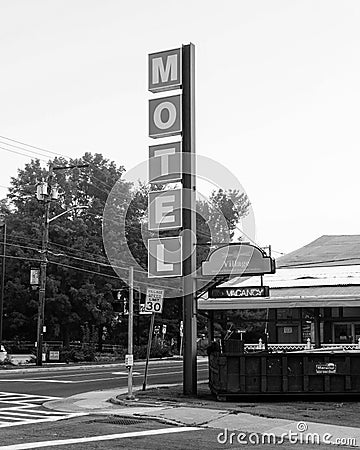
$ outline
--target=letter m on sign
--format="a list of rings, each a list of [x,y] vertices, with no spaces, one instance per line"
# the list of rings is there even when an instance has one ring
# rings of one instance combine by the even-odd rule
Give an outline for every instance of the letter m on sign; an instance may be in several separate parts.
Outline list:
[[[179,89],[181,86],[181,49],[174,49],[172,50],[149,54],[149,91],[153,92],[157,92],[175,89]]]

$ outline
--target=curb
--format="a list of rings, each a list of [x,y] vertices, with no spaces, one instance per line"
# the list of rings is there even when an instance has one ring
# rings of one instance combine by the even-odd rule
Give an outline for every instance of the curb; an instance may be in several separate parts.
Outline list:
[[[58,371],[76,369],[100,368],[109,367],[118,367],[124,364],[124,361],[119,362],[115,363],[101,363],[97,364],[91,363],[87,365],[77,365],[73,364],[59,363],[59,366],[51,366],[31,367],[25,366],[20,368],[16,368],[8,367],[0,368],[0,373],[31,373],[35,372]],[[151,358],[149,362],[163,362],[182,361],[183,357],[178,357],[158,358]],[[145,363],[145,360],[138,360],[134,363]],[[203,359],[201,357],[200,361]]]

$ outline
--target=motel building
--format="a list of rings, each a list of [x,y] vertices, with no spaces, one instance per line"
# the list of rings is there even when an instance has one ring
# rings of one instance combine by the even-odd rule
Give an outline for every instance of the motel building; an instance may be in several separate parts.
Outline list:
[[[198,306],[199,310],[207,311],[210,318],[210,339],[216,337],[216,325],[222,322],[222,330],[228,329],[228,336],[240,338],[247,342],[247,334],[254,326],[258,331],[258,336],[267,339],[269,345],[277,345],[286,347],[305,345],[317,348],[337,345],[350,348],[360,347],[360,235],[324,235],[301,248],[277,259],[276,264],[276,273],[253,277],[235,277],[218,287],[227,288],[228,297],[220,298],[199,298]],[[266,286],[266,297],[252,288],[257,286]],[[253,319],[247,321],[244,317],[244,312]]]

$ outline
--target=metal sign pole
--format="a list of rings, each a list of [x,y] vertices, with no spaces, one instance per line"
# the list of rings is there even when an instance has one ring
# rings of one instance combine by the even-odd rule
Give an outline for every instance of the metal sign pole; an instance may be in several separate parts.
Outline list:
[[[6,256],[6,249],[7,227],[6,223],[5,218],[0,218],[0,221],[2,221],[2,224],[0,223],[3,227],[3,242],[2,265],[1,286],[0,307],[0,344],[2,344],[3,330],[3,312],[4,300],[5,278]]]
[[[128,327],[128,358],[129,356],[128,363],[128,392],[127,399],[131,400],[134,399],[133,392],[133,373],[132,375],[133,369],[133,269],[132,265],[129,269],[129,303],[128,308],[129,306]]]
[[[147,352],[145,369],[142,390],[145,391],[146,389],[147,377],[149,360],[151,351],[152,340],[154,325],[155,315],[154,311],[151,316],[150,326],[148,340]]]
[[[194,278],[196,267],[195,241],[196,231],[196,190],[195,165],[195,48],[193,44],[182,46],[182,102],[183,160],[183,206],[182,210],[183,238],[183,280],[184,295],[183,300],[184,342],[183,371],[183,391],[185,395],[197,395],[197,376],[196,345],[197,329],[195,295],[196,287]]]

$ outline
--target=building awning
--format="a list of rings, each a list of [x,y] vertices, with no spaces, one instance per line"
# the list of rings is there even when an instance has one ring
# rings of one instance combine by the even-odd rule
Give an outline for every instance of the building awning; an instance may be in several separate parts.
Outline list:
[[[296,308],[303,307],[360,307],[360,297],[346,296],[341,297],[337,296],[331,297],[293,297],[269,298],[251,298],[247,299],[241,298],[223,299],[198,299],[198,310],[233,310],[256,309]]]
[[[255,309],[288,308],[311,307],[360,307],[360,285],[349,285],[345,286],[326,286],[286,288],[270,289],[270,297],[234,298],[198,298],[198,309],[200,310]]]

